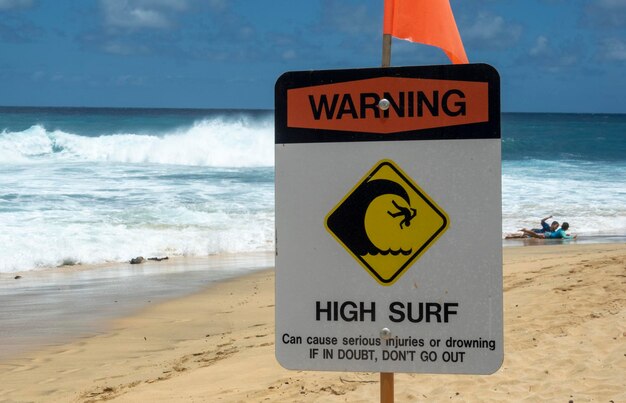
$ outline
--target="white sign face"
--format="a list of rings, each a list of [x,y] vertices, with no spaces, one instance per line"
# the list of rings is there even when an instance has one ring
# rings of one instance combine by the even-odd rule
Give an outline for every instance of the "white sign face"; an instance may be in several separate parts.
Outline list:
[[[278,80],[276,91],[276,355],[280,364],[289,369],[348,371],[488,374],[497,371],[503,360],[501,214],[501,171],[499,117],[499,83],[496,71],[485,65],[444,66],[287,73]],[[374,108],[383,97],[391,103],[387,113]]]

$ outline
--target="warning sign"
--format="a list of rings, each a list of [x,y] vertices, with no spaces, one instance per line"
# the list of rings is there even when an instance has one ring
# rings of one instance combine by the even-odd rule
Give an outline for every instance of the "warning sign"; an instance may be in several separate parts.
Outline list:
[[[285,368],[303,370],[487,374],[497,371],[503,360],[501,202],[501,160],[499,76],[492,67],[480,64],[289,72],[279,77],[275,89],[275,203],[276,253],[275,345],[277,361]]]
[[[366,270],[382,285],[392,285],[402,274],[447,228],[449,220],[441,208],[390,160],[385,160],[378,163],[341,201],[330,213],[325,221],[327,229]]]
[[[488,83],[471,81],[390,77],[375,78],[320,85],[313,87],[289,89],[287,108],[300,113],[289,114],[288,123],[290,127],[333,130],[344,130],[383,134],[483,122],[489,121],[488,101]],[[390,109],[385,110],[378,109],[378,104],[382,98],[389,100]],[[467,99],[473,100],[468,107]],[[384,87],[383,93],[377,90]]]

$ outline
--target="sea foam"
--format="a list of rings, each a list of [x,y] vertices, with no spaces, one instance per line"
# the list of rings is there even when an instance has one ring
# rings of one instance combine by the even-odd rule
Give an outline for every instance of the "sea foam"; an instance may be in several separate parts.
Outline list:
[[[271,111],[166,110],[65,108],[0,108],[0,272],[11,272],[79,263],[123,262],[137,256],[204,256],[213,254],[270,251],[274,250],[274,125]],[[525,227],[537,227],[541,218],[551,214],[560,221],[569,221],[571,232],[583,235],[626,235],[626,116],[504,114],[503,119],[502,231],[506,233]]]
[[[244,120],[232,121],[216,118],[200,120],[189,127],[175,129],[167,133],[151,134],[120,133],[89,136],[57,130],[50,131],[39,125],[34,125],[26,130],[18,132],[3,131],[0,135],[0,164],[15,163],[40,162],[47,159],[104,162],[145,163],[217,167],[254,167],[273,166],[274,127],[271,121],[260,121],[249,122]]]
[[[273,166],[274,152],[272,119],[250,119],[244,118],[205,118],[174,129],[135,133],[73,133],[68,130],[50,130],[37,123],[22,131],[3,130],[0,137],[0,272],[11,272],[67,265],[127,261],[134,256],[203,256],[215,254],[269,251],[273,250]]]

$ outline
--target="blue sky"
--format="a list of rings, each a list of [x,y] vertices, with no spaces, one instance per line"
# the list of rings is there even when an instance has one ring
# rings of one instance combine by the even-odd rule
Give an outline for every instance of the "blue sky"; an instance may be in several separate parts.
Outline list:
[[[274,82],[284,71],[369,67],[380,67],[383,0],[0,0],[0,106],[117,106],[121,107],[272,108]],[[595,112],[626,113],[626,0],[452,0],[451,4],[470,62],[490,63],[499,71],[502,81],[502,110],[512,112]],[[392,46],[392,66],[449,64],[439,49],[395,39]]]

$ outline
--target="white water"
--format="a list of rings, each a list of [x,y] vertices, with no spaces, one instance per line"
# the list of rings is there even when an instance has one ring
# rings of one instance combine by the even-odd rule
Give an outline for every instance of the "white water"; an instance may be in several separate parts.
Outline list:
[[[0,272],[11,272],[70,264],[126,261],[137,256],[208,255],[212,254],[269,251],[273,250],[274,230],[274,129],[271,119],[252,122],[244,119],[232,121],[217,118],[200,120],[186,127],[157,134],[121,133],[89,136],[57,130],[50,131],[37,124],[20,132],[4,131],[0,133]],[[626,228],[626,164],[580,161],[515,160],[503,162],[503,233],[513,232],[523,227],[538,227],[541,218],[552,214],[557,221],[569,221],[572,232],[584,235],[625,235]]]
[[[37,125],[22,132],[0,132],[0,272],[11,272],[70,264],[126,261],[137,256],[207,255],[225,253],[269,251],[273,250],[273,127],[269,124],[226,123],[218,119],[200,121],[189,127],[158,135],[117,134],[92,137],[58,131],[48,131]]]
[[[557,161],[529,160],[525,161],[503,161],[503,207],[503,233],[515,232],[521,228],[540,228],[540,220],[552,214],[558,222],[570,222],[570,232],[583,235],[626,235],[626,164],[615,164],[608,165],[604,162],[574,161],[565,162]]]
[[[266,167],[273,166],[274,154],[274,129],[271,122],[257,124],[253,126],[242,122],[227,122],[220,119],[198,121],[189,128],[179,129],[160,135],[153,135],[126,133],[106,135],[92,137],[60,131],[48,131],[40,125],[35,125],[25,131],[0,133],[0,164],[35,162],[45,160],[66,161],[85,161],[168,164],[215,167]]]

